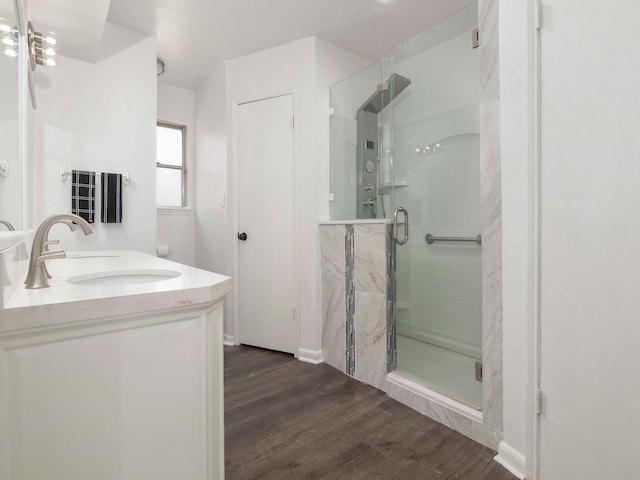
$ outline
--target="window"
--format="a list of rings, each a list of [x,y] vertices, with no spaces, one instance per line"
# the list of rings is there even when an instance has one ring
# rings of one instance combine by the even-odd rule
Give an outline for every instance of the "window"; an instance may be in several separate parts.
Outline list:
[[[172,124],[165,122],[157,122],[157,182],[156,205],[164,207],[186,207],[186,180],[185,147],[186,127],[182,125]]]

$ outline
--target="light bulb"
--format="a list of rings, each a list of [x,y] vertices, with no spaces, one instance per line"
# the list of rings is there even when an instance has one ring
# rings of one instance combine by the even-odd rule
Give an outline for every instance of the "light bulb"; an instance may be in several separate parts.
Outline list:
[[[16,42],[14,39],[6,37],[5,36],[2,40],[2,43],[7,46],[12,47],[16,46],[17,43]]]
[[[56,34],[52,32],[48,32],[50,33],[45,34],[44,39],[43,37],[44,42],[50,46],[54,46],[57,45],[57,41],[55,35]]]
[[[17,57],[17,51],[11,48],[6,48],[3,53],[7,56],[13,58]]]
[[[47,66],[52,67],[56,66],[56,62],[55,59],[51,58],[47,58],[45,63],[46,65]]]
[[[55,50],[51,48],[47,48],[44,52],[47,56],[52,57],[56,55],[56,54]]]
[[[4,24],[0,24],[0,32],[5,33],[11,33],[13,29],[10,25]]]

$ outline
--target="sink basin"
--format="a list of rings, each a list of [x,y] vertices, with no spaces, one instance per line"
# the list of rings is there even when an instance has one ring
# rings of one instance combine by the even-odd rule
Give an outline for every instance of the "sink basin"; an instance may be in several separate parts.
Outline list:
[[[100,272],[84,274],[71,277],[66,280],[69,283],[78,285],[91,286],[126,285],[157,282],[177,277],[181,275],[179,271],[151,269],[153,270],[134,270],[112,271]]]
[[[103,253],[81,252],[66,252],[66,259],[74,259],[97,258],[106,258],[119,257],[122,255],[115,253]]]

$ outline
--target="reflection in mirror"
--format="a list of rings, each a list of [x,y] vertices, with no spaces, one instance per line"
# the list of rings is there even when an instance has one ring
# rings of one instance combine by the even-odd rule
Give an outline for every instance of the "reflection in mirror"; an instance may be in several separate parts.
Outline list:
[[[0,173],[0,237],[6,234],[5,232],[11,229],[19,230],[23,229],[22,220],[22,199],[21,191],[22,181],[22,169],[20,164],[19,131],[19,101],[20,97],[19,84],[19,71],[17,17],[13,0],[0,0]]]
[[[24,125],[26,132],[25,158],[22,160],[25,164],[22,170],[24,176],[22,184],[22,215],[23,223],[22,227],[24,231],[36,228],[35,221],[35,190],[34,186],[35,170],[35,149],[36,107],[34,99],[34,87],[32,81],[31,72],[29,72],[27,90],[25,94],[27,106],[26,107],[26,125]]]

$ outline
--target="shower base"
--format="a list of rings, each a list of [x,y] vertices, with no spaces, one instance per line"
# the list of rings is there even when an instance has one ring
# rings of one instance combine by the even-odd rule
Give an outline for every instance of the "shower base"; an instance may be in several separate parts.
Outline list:
[[[475,402],[464,401],[454,398],[450,392],[446,394],[442,393],[444,389],[431,386],[415,375],[416,371],[410,367],[411,373],[399,369],[387,375],[387,392],[390,397],[488,447],[497,450],[502,437],[501,433],[484,424],[482,411],[476,405],[481,402],[481,383],[475,380],[474,370],[469,368],[475,361],[467,356],[468,362],[461,358],[458,367],[464,370],[464,374],[479,385],[472,384],[468,381],[465,388],[459,387],[458,394],[475,397]],[[433,349],[445,350],[444,352],[453,353],[441,348],[432,346],[402,335],[398,335],[398,364],[399,368],[410,358],[410,365],[417,365],[416,369],[422,368],[420,375],[426,373],[427,367],[440,368],[439,375],[443,378],[449,377],[456,378],[461,374],[453,368],[444,368],[442,360],[442,352],[438,352]],[[480,388],[480,393],[471,393],[476,388]],[[456,363],[446,359],[449,365]],[[431,349],[423,348],[424,344]],[[450,383],[455,387],[455,381]]]
[[[475,365],[476,359],[400,334],[397,337],[397,372],[405,377],[478,410],[482,408],[482,383],[475,379]]]

